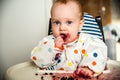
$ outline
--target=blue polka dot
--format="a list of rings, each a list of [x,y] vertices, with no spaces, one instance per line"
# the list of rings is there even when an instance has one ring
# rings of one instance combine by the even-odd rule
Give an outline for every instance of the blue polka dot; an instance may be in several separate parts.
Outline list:
[[[52,39],[54,39],[53,37]]]
[[[48,48],[48,52],[52,52],[52,49],[50,48]]]
[[[99,55],[97,53],[93,53],[93,56],[96,57]]]
[[[58,62],[59,63],[62,61],[59,59]]]
[[[58,57],[55,57],[54,60],[58,60]]]
[[[81,45],[84,46],[84,43]]]
[[[102,63],[105,64],[104,60]]]

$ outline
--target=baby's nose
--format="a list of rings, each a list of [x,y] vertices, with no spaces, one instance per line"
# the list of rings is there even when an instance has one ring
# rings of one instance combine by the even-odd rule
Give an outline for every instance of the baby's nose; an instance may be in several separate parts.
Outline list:
[[[60,31],[62,31],[66,30],[66,26],[63,24],[61,25],[60,26]]]

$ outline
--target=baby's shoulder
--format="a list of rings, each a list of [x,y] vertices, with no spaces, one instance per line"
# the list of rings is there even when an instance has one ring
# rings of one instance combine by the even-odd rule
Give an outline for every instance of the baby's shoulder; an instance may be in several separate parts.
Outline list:
[[[87,33],[82,32],[82,33],[79,34],[80,38],[79,36],[80,39],[85,39],[96,38],[96,37],[91,35]]]
[[[79,39],[85,41],[91,42],[91,41],[104,43],[102,40],[97,37],[87,33],[82,33],[78,34],[80,35]]]
[[[39,44],[44,42],[45,43],[49,43],[54,42],[54,36],[52,35],[48,35],[50,36],[47,36],[43,38],[39,41]]]
[[[54,36],[52,35],[50,35],[43,38],[44,39],[45,39],[52,40],[50,39],[54,40]]]

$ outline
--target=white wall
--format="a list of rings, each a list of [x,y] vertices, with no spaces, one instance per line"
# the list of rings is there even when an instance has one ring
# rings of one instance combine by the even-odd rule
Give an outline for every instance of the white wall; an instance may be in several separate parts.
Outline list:
[[[23,62],[30,60],[30,53],[32,48],[36,45],[37,45],[38,41],[43,38],[43,37],[47,35],[48,27],[48,21],[50,16],[49,12],[52,2],[51,0],[2,0],[2,2],[0,2],[1,8],[0,13],[0,78],[6,70],[6,69],[15,64]]]

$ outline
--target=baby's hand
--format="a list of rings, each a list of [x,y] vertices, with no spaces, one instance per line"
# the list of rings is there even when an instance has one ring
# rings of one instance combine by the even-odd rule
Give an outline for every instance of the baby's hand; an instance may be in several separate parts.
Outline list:
[[[55,43],[55,47],[62,49],[63,47],[64,42],[63,37],[62,39],[60,35],[59,37],[56,38],[54,42]]]
[[[94,72],[88,68],[86,67],[82,67],[84,68],[78,68],[74,73],[74,77],[79,77],[86,78],[90,78],[94,77],[93,74]]]

